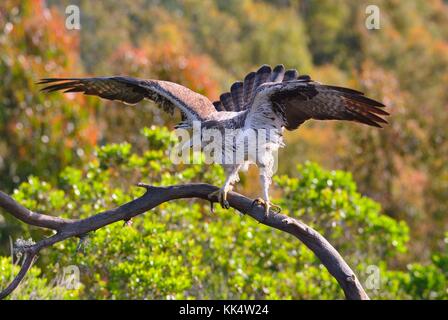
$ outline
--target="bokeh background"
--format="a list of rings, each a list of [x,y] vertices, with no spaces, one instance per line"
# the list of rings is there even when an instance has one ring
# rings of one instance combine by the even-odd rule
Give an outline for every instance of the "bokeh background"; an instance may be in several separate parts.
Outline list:
[[[176,81],[213,99],[262,64],[285,65],[322,82],[358,89],[388,106],[390,124],[380,130],[345,122],[310,122],[286,136],[287,147],[281,152],[279,174],[273,193],[287,213],[309,222],[330,239],[361,277],[373,298],[448,299],[448,89],[448,2],[440,0],[381,1],[243,0],[137,0],[103,1],[3,0],[0,5],[0,188],[31,208],[54,216],[83,217],[124,202],[142,193],[132,186],[141,179],[158,185],[195,181],[222,183],[222,172],[216,166],[205,170],[203,166],[177,167],[170,163],[164,150],[172,137],[164,127],[172,128],[178,119],[168,117],[148,101],[132,107],[80,95],[42,94],[35,83],[39,78],[60,76],[123,75]],[[13,298],[159,298],[342,298],[341,289],[306,248],[290,239],[224,209],[211,216],[207,203],[186,201],[165,205],[137,220],[130,231],[114,225],[94,233],[84,252],[76,254],[76,241],[69,241],[45,252]],[[46,237],[46,232],[24,226],[0,211],[0,283],[3,288],[11,277],[10,239]],[[54,281],[65,265],[79,266],[82,286],[73,291]],[[258,194],[257,170],[249,170],[236,190],[253,197]],[[73,4],[81,9],[81,30],[67,30],[65,8]],[[380,29],[368,30],[365,25],[367,5],[380,7]],[[368,266],[377,267],[379,276],[370,272]]]

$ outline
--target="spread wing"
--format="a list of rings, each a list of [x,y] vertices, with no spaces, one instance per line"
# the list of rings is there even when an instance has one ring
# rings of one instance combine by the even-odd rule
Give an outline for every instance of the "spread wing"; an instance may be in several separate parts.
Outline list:
[[[289,130],[297,129],[303,122],[309,119],[328,120],[346,120],[353,121],[377,127],[381,127],[380,123],[387,123],[387,121],[380,116],[390,115],[382,109],[386,107],[381,103],[367,97],[361,92],[346,88],[321,84],[310,79],[309,76],[301,76],[296,79],[279,83],[266,83],[257,90],[250,112],[255,115],[258,113],[265,112],[263,105],[269,104],[273,112],[282,119],[285,128]]]
[[[37,83],[47,85],[42,90],[48,92],[63,90],[64,93],[69,92],[80,92],[89,95],[93,95],[110,100],[117,100],[129,104],[135,104],[145,98],[153,101],[166,111],[173,115],[175,107],[179,108],[189,121],[198,120],[203,120],[216,111],[213,105],[206,97],[178,84],[166,81],[150,80],[145,80],[128,77],[115,76],[113,77],[73,78],[49,78],[43,79]]]
[[[217,111],[242,111],[248,109],[255,94],[258,88],[265,83],[270,82],[278,82],[294,80],[298,78],[298,72],[294,69],[285,70],[284,66],[281,64],[272,69],[269,65],[263,65],[256,71],[251,72],[246,75],[243,81],[237,81],[231,85],[230,92],[226,92],[220,95],[220,100],[213,102],[213,103]]]

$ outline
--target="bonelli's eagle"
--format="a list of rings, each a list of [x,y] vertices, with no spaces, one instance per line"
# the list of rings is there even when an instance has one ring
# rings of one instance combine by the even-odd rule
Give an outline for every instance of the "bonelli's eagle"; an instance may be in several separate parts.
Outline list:
[[[81,78],[51,78],[43,79],[38,83],[46,85],[42,90],[49,92],[61,90],[65,92],[80,92],[85,94],[98,96],[105,99],[122,101],[127,104],[135,104],[145,98],[153,101],[166,111],[172,113],[176,108],[181,111],[182,120],[178,128],[192,129],[194,122],[200,123],[202,130],[213,130],[224,133],[222,153],[224,159],[236,160],[232,156],[242,143],[244,155],[243,161],[224,161],[223,165],[227,173],[227,177],[223,187],[209,197],[217,196],[222,206],[228,208],[227,194],[239,179],[238,172],[252,162],[258,166],[263,192],[262,198],[256,200],[257,205],[264,205],[266,216],[269,212],[270,208],[275,211],[280,209],[271,203],[269,197],[269,188],[275,169],[275,156],[279,147],[283,146],[282,136],[283,130],[295,130],[308,119],[326,120],[348,120],[380,128],[382,123],[388,123],[380,116],[388,116],[383,104],[367,97],[361,92],[347,88],[322,84],[313,80],[307,75],[299,75],[295,69],[286,70],[282,64],[272,69],[269,65],[263,65],[255,72],[248,73],[243,81],[234,82],[229,92],[223,93],[218,101],[212,102],[206,97],[179,84],[160,80],[146,80],[122,76]],[[256,147],[256,155],[251,154],[246,140],[237,138],[246,136],[248,132],[255,133]]]

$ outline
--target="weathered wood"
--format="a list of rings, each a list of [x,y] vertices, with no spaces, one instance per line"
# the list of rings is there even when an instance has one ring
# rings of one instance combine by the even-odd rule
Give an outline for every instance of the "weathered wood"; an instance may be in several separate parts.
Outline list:
[[[77,220],[65,219],[37,213],[31,211],[22,206],[11,197],[0,191],[0,206],[17,219],[34,226],[55,230],[56,234],[51,237],[42,240],[27,249],[28,256],[19,273],[7,288],[0,293],[0,299],[4,298],[17,288],[29,269],[35,256],[43,249],[63,240],[74,237],[80,237],[90,232],[119,221],[126,221],[138,215],[148,211],[167,201],[185,198],[198,198],[210,201],[208,195],[219,188],[208,184],[198,183],[200,184],[187,184],[165,187],[157,187],[144,184],[137,185],[146,188],[146,192],[140,197],[118,207],[99,213],[87,218]],[[234,192],[229,192],[228,199],[230,206],[263,224],[288,233],[296,237],[310,249],[320,260],[330,273],[338,282],[344,292],[346,298],[352,300],[365,300],[369,298],[352,270],[333,246],[321,235],[316,231],[302,222],[282,214],[276,214],[272,212],[267,218],[264,213],[264,208],[253,204],[253,200]],[[211,200],[217,202],[216,198]]]

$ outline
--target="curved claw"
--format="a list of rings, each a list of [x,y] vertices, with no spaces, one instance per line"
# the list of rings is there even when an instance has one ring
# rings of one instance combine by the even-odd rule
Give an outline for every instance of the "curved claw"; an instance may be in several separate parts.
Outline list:
[[[253,200],[252,205],[252,206],[257,205],[265,206],[266,202],[261,198],[257,198]]]
[[[216,196],[218,198],[218,202],[220,203],[222,208],[227,209],[231,208],[230,207],[230,205],[228,201],[227,200],[227,192],[222,188],[213,192],[208,195],[209,200],[212,202],[212,198]]]
[[[272,203],[273,202],[268,201],[268,202],[261,198],[257,198],[252,202],[252,206],[256,204],[256,205],[260,205],[264,207],[265,209],[265,216],[268,217],[270,210],[277,214],[281,212],[281,207]]]
[[[272,204],[271,202],[270,204],[270,208],[273,212],[277,214],[281,213],[282,210],[280,206]]]
[[[216,196],[218,197],[218,201],[220,197],[219,192],[220,190],[219,189],[215,191],[210,193],[209,195],[208,193],[208,198],[212,203],[212,198]]]
[[[132,219],[128,219],[124,220],[123,228],[124,227],[131,227],[133,223]]]

